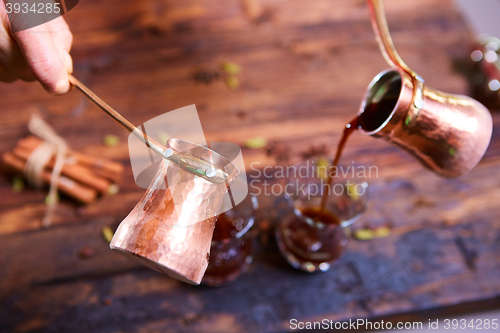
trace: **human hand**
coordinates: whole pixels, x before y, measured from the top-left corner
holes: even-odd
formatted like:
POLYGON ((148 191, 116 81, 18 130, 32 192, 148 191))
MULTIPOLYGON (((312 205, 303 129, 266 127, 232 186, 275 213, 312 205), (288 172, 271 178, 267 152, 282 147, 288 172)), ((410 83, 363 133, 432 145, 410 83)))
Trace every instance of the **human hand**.
POLYGON ((72 42, 72 35, 64 19, 60 17, 41 25, 15 33, 12 32, 3 1, 0 0, 0 81, 11 82, 18 80, 31 81, 38 80, 48 92, 58 94, 66 93, 70 88, 67 74, 72 72, 72 59, 69 53, 72 42))

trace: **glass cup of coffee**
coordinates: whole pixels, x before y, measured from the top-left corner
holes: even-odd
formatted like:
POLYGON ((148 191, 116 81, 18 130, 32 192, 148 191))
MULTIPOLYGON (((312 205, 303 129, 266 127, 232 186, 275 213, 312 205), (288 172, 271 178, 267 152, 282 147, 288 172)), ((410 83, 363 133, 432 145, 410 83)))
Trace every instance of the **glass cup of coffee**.
POLYGON ((244 200, 234 208, 219 215, 216 222, 213 237, 211 244, 208 267, 202 280, 202 284, 216 287, 234 281, 241 274, 247 270, 252 260, 253 246, 252 228, 254 224, 258 202, 256 196, 248 195, 246 199, 244 200))
MULTIPOLYGON (((293 212, 286 216, 276 228, 276 237, 280 252, 292 267, 308 272, 328 271, 335 261, 339 259, 344 252, 348 243, 345 228, 360 218, 366 207, 368 199, 368 183, 362 178, 347 176, 347 172, 339 172, 342 166, 333 171, 326 159, 316 159, 318 160, 307 161, 287 169, 288 180, 285 189, 285 195, 288 200, 293 212)), ((350 164, 351 169, 357 167, 350 164)))

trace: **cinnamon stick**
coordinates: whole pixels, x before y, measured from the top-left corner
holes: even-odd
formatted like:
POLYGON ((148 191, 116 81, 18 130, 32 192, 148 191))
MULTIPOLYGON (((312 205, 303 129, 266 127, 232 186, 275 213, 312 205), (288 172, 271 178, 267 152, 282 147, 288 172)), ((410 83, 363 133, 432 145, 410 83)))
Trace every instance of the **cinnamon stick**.
MULTIPOLYGON (((64 164, 61 171, 61 175, 66 176, 80 183, 89 187, 97 190, 101 193, 108 193, 109 188, 111 184, 109 181, 92 173, 89 169, 78 164, 64 164)), ((32 151, 30 151, 20 146, 16 146, 13 151, 13 154, 20 158, 25 163, 32 151)), ((47 171, 51 171, 55 164, 55 158, 53 157, 46 165, 47 171)))
MULTIPOLYGON (((67 195, 85 204, 89 204, 95 201, 97 195, 97 191, 84 185, 82 185, 64 176, 61 176, 57 185, 58 190, 67 195)), ((25 166, 25 161, 15 155, 11 152, 7 152, 2 155, 2 164, 12 171, 22 174, 25 166)), ((51 172, 44 170, 41 174, 41 178, 44 184, 48 185, 51 181, 51 172)))
POLYGON ((120 181, 122 173, 124 168, 122 164, 108 160, 74 151, 70 151, 70 156, 74 157, 78 162, 87 167, 93 172, 97 175, 108 179, 116 183, 120 181))
MULTIPOLYGON (((79 163, 87 167, 97 175, 115 182, 119 181, 124 168, 122 164, 112 161, 98 157, 88 155, 77 152, 69 149, 67 155, 75 159, 79 163)), ((23 148, 30 152, 34 150, 42 141, 40 138, 33 136, 29 136, 25 138, 18 141, 18 146, 23 148)))

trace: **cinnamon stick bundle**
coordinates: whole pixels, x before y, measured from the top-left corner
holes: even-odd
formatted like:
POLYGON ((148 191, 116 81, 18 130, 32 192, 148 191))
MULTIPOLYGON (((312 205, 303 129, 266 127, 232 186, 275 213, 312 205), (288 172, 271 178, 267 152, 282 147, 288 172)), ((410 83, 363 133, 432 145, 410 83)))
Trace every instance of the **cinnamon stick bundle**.
MULTIPOLYGON (((97 190, 81 185, 65 176, 61 176, 58 183, 58 190, 82 203, 87 204, 94 202, 98 194, 97 190)), ((22 174, 25 166, 25 161, 24 161, 16 156, 11 152, 7 152, 2 155, 2 164, 11 171, 18 174, 22 174)), ((41 175, 42 182, 46 185, 50 184, 51 178, 51 171, 44 170, 41 175)))

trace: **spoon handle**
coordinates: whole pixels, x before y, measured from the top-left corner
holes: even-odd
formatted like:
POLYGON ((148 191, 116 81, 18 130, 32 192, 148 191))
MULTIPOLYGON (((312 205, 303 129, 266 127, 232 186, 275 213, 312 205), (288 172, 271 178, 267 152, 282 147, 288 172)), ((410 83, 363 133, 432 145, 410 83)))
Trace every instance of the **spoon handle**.
POLYGON ((105 102, 71 74, 68 74, 69 82, 87 97, 96 105, 121 125, 131 133, 135 135, 138 139, 142 141, 156 153, 165 158, 165 151, 159 143, 149 137, 135 126, 129 121, 105 102))
POLYGON ((147 136, 144 132, 140 130, 100 98, 82 83, 72 75, 68 73, 69 82, 101 109, 150 148, 157 154, 164 158, 169 160, 177 164, 184 169, 211 182, 218 183, 225 183, 229 176, 222 170, 215 172, 220 169, 210 163, 194 158, 191 156, 175 151, 171 148, 166 148, 164 147, 156 141, 147 136), (200 168, 192 167, 192 165, 200 165, 200 168))

